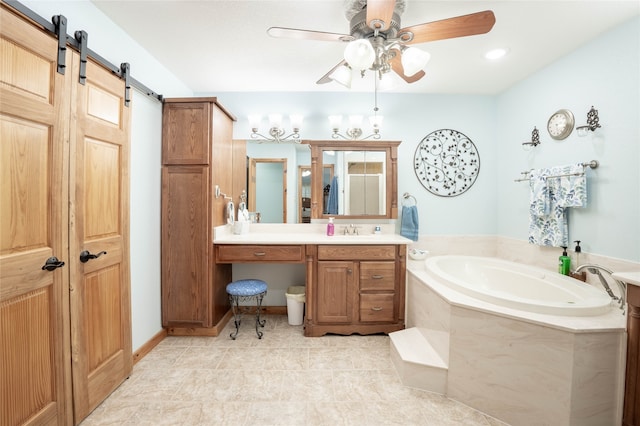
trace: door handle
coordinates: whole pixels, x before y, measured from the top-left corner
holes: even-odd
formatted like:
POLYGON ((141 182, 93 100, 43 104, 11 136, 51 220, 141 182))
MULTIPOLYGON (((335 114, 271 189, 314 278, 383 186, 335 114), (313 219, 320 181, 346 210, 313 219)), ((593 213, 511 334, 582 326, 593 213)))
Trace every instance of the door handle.
POLYGON ((52 271, 56 269, 65 265, 65 261, 61 261, 56 257, 49 257, 44 264, 41 269, 43 270, 52 271))
POLYGON ((102 251, 96 254, 91 254, 89 251, 85 250, 80 253, 80 262, 85 263, 92 259, 95 259, 99 257, 104 254, 108 254, 107 253, 106 251, 102 251))

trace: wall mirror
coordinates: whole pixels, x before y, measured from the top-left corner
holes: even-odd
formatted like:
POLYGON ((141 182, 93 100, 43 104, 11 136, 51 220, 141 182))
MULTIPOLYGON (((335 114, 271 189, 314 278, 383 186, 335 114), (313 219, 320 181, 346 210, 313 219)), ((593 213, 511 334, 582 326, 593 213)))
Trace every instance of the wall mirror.
POLYGON ((260 212, 260 222, 265 223, 287 223, 287 158, 249 158, 248 196, 248 209, 252 212, 260 212))
POLYGON ((306 140, 302 142, 309 145, 311 149, 311 219, 316 219, 332 217, 354 219, 397 219, 397 148, 401 141, 366 141, 306 140), (329 179, 326 171, 332 168, 333 172, 329 179))
MULTIPOLYGON (((298 218, 297 223, 311 223, 311 194, 312 174, 310 165, 298 166, 298 218)), ((323 166, 323 174, 322 178, 324 187, 330 184, 334 174, 333 169, 333 164, 323 166)))

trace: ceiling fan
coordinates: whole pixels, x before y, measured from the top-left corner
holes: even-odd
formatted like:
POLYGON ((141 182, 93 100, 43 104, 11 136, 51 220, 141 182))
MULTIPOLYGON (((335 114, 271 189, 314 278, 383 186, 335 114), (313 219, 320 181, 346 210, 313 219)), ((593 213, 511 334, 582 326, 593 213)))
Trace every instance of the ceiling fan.
POLYGON ((425 76, 423 69, 429 59, 429 54, 410 45, 440 40, 488 33, 495 23, 495 16, 491 10, 401 28, 401 16, 404 11, 406 0, 345 0, 345 14, 350 23, 350 34, 344 34, 280 27, 271 27, 266 32, 273 37, 324 41, 347 42, 344 59, 318 80, 316 84, 323 84, 335 81, 350 88, 352 70, 360 70, 362 77, 367 69, 376 73, 379 79, 392 70, 408 83, 413 83, 425 76))

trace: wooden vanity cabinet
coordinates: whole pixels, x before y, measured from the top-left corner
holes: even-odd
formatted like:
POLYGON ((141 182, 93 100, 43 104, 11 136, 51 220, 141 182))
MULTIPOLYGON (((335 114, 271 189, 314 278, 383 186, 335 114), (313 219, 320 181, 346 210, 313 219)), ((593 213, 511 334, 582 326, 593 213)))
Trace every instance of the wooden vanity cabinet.
POLYGON ((235 118, 218 103, 215 97, 200 98, 168 98, 164 100, 163 113, 162 165, 162 324, 170 334, 191 334, 218 335, 218 325, 230 309, 225 287, 231 279, 231 265, 216 265, 213 250, 213 228, 226 223, 226 204, 229 200, 222 196, 216 197, 216 187, 237 202, 240 194, 233 194, 233 153, 232 128, 235 118))
POLYGON ((318 245, 315 260, 312 264, 311 282, 307 283, 309 295, 306 300, 312 305, 308 307, 305 325, 305 336, 320 336, 327 333, 346 334, 364 334, 387 333, 404 328, 404 300, 406 268, 406 245, 318 245))
POLYGON ((640 337, 640 287, 627 284, 627 300, 628 304, 627 321, 627 348, 625 389, 623 420, 623 426, 640 426, 640 337))

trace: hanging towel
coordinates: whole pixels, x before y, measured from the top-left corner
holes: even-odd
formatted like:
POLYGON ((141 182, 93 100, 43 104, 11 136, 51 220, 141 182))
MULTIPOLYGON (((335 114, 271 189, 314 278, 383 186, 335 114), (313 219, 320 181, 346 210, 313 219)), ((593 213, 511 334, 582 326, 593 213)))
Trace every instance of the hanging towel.
POLYGON ((549 186, 554 197, 556 204, 562 207, 586 207, 587 201, 586 180, 586 176, 584 172, 584 166, 580 163, 577 164, 557 167, 551 169, 551 175, 569 175, 555 178, 548 178, 549 186))
POLYGON ((327 205, 327 214, 338 214, 338 181, 337 176, 333 176, 330 187, 328 196, 327 205))
POLYGON ((400 233, 401 235, 414 241, 418 241, 419 229, 419 222, 417 206, 415 204, 411 206, 402 206, 401 225, 401 229, 400 233))
POLYGON ((529 242, 538 245, 560 247, 569 245, 567 212, 566 207, 585 207, 587 202, 586 181, 583 164, 578 164, 533 170, 530 174, 530 213, 529 242))
POLYGON ((226 211, 227 220, 227 224, 232 225, 234 224, 235 220, 234 221, 235 211, 234 212, 235 208, 233 201, 229 201, 227 204, 226 211))

